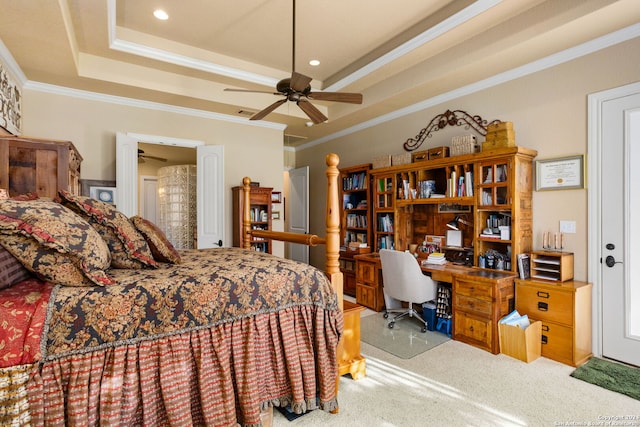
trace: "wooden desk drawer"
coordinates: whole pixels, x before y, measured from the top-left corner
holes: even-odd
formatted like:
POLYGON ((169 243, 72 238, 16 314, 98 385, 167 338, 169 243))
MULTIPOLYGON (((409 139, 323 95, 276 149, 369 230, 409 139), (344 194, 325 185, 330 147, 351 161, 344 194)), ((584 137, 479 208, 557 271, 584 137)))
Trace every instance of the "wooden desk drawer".
POLYGON ((357 272, 356 272, 358 280, 365 282, 372 283, 376 283, 376 263, 372 263, 357 261, 356 266, 357 272))
POLYGON ((516 286, 516 301, 518 310, 522 313, 526 313, 530 316, 543 321, 549 321, 561 323, 565 325, 573 325, 573 293, 556 290, 552 290, 548 288, 538 288, 531 286, 516 286))
POLYGON ((490 316, 492 312, 492 303, 488 301, 470 297, 456 293, 454 296, 454 304, 456 310, 462 309, 463 310, 472 311, 479 314, 490 316))
POLYGON ((541 356, 565 363, 573 364, 573 329, 569 327, 553 323, 543 321, 542 326, 542 345, 541 356))
POLYGON ((474 316, 468 313, 460 311, 456 311, 453 318, 454 323, 453 332, 454 334, 453 339, 471 344, 492 352, 493 334, 492 320, 474 316))
POLYGON ((459 295, 463 295, 474 298, 481 298, 486 299, 490 301, 493 299, 493 292, 494 288, 493 284, 487 284, 479 282, 463 280, 457 279, 459 280, 455 280, 455 285, 454 294, 459 295))

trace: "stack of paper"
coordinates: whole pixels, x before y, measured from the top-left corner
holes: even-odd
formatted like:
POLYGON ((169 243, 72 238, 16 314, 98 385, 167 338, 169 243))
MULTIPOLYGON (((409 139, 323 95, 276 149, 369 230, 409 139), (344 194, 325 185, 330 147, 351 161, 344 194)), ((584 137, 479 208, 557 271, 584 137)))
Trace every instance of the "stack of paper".
POLYGON ((444 264, 446 263, 446 259, 444 253, 436 252, 429 254, 428 259, 427 257, 426 263, 431 264, 444 264))
POLYGON ((530 325, 530 321, 527 314, 521 315, 516 309, 509 314, 501 319, 498 323, 519 327, 517 328, 526 329, 530 325))

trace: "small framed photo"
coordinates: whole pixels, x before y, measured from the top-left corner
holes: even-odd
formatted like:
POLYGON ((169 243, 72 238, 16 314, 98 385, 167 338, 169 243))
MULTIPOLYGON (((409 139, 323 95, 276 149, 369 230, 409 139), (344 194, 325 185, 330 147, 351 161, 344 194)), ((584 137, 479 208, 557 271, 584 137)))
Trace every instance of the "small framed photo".
POLYGON ((271 198, 271 202, 274 203, 281 203, 282 201, 282 193, 280 192, 272 192, 271 198))
POLYGON ((280 212, 278 211, 272 211, 272 220, 279 220, 280 218, 280 212))
POLYGON ((91 186, 90 189, 90 197, 106 203, 115 204, 115 197, 116 187, 103 187, 91 186))
POLYGON ((536 160, 536 191, 570 189, 580 189, 584 188, 584 156, 581 155, 567 157, 543 160, 536 160))

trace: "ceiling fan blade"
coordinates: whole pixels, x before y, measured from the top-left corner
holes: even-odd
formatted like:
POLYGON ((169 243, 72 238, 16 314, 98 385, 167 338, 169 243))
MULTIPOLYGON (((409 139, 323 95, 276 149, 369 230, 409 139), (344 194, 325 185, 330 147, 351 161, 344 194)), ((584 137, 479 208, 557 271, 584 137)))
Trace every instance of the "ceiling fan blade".
POLYGON ((157 160, 162 162, 166 162, 167 160, 168 159, 159 157, 147 155, 143 155, 139 157, 141 157, 146 159, 150 159, 157 160))
POLYGON ((291 89, 297 92, 303 92, 309 85, 312 80, 312 78, 301 74, 294 71, 292 74, 290 84, 291 89))
POLYGON ((255 93, 261 93, 277 95, 281 95, 281 93, 270 91, 247 90, 243 89, 239 89, 225 88, 224 91, 236 92, 255 93))
POLYGON ((307 95, 311 100, 328 101, 340 102, 347 103, 358 104, 362 104, 363 98, 362 94, 358 93, 331 92, 311 92, 307 95))
POLYGON ((301 98, 296 104, 308 115, 308 117, 312 120, 314 124, 319 124, 324 122, 328 120, 328 118, 305 98, 301 98))
POLYGON ((287 97, 277 101, 260 111, 251 116, 249 120, 259 120, 265 117, 266 116, 282 104, 287 101, 287 97))

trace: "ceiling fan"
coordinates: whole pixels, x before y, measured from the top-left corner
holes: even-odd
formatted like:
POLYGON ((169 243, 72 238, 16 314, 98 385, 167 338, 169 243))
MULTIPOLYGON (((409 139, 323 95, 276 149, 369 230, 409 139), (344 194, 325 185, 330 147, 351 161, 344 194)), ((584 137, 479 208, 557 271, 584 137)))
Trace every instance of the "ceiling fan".
POLYGON ((163 162, 165 162, 168 160, 165 158, 148 155, 145 154, 144 150, 140 149, 138 149, 138 160, 140 163, 144 163, 146 159, 155 160, 163 162))
POLYGON ((287 101, 295 102, 315 124, 323 123, 329 119, 309 101, 311 100, 339 102, 357 104, 361 104, 363 99, 362 94, 358 93, 332 92, 312 92, 310 84, 313 78, 300 74, 295 71, 295 17, 296 13, 295 0, 293 0, 292 66, 292 72, 291 77, 279 81, 276 86, 276 92, 236 89, 227 88, 225 91, 260 93, 269 93, 275 95, 285 96, 284 98, 277 101, 260 111, 251 116, 249 120, 259 120, 263 118, 287 101))

